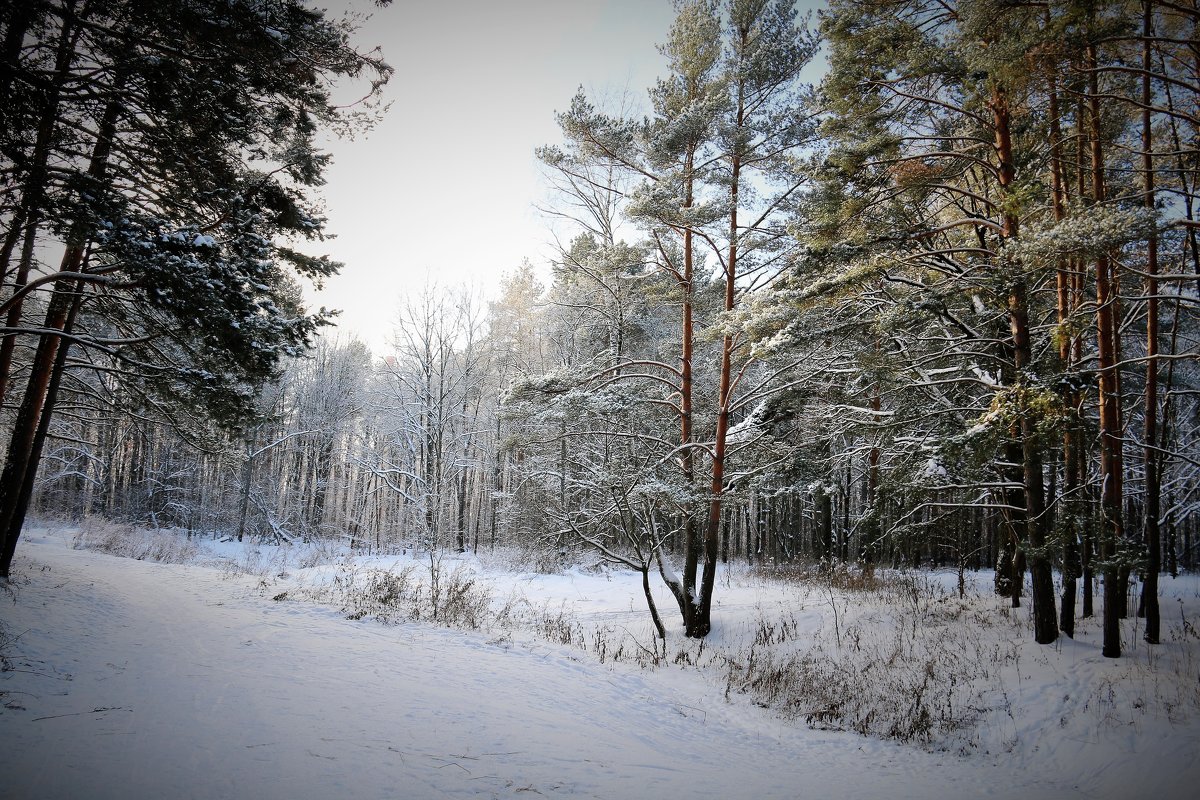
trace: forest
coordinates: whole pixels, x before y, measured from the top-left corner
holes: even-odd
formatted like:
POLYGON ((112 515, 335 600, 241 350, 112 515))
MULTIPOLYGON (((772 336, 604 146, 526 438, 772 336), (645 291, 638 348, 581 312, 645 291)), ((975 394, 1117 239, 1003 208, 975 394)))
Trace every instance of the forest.
POLYGON ((1159 635, 1158 577, 1196 568, 1200 547, 1197 350, 1200 9, 1182 1, 834 0, 807 24, 787 2, 683 0, 661 46, 669 68, 650 91, 646 115, 621 115, 580 91, 557 118, 562 138, 536 151, 550 188, 545 210, 567 233, 544 281, 532 264, 514 265, 497 296, 430 284, 398 309, 394 346, 382 354, 337 331, 329 311, 306 309, 300 288, 343 267, 308 251, 322 239, 320 130, 368 128, 392 73, 382 54, 352 44, 370 37, 295 0, 41 0, 4 6, 0 208, 1 424, 7 453, 0 484, 1 571, 7 576, 26 519, 102 517, 207 536, 280 542, 335 541, 361 552, 525 550, 548 569, 600 558, 667 585, 678 606, 658 626, 677 624, 692 638, 710 633, 718 564, 741 561, 776 569, 821 562, 875 568, 995 570, 995 593, 1032 608, 1036 642, 1072 635, 1078 618, 1103 615, 1105 656, 1121 655, 1118 620, 1137 613, 1150 643, 1159 635), (331 102, 334 81, 357 80, 367 100, 350 110, 331 102), (813 58, 828 61, 817 86, 799 76, 813 58))

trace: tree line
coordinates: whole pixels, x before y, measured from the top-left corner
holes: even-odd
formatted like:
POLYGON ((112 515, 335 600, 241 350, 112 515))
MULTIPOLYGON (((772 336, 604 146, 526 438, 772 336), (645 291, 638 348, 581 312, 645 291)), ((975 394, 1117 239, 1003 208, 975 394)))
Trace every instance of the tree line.
MULTIPOLYGON (((143 257, 146 227, 110 234, 91 209, 90 269, 70 268, 61 279, 6 277, 14 374, 31 376, 22 397, 45 403, 32 375, 59 374, 38 483, 23 475, 42 513, 96 513, 231 535, 344 540, 357 547, 475 548, 518 545, 558 563, 588 553, 638 570, 661 634, 651 576, 670 587, 686 634, 709 632, 717 563, 734 557, 770 566, 810 560, 892 566, 996 567, 996 591, 1020 606, 1027 585, 1038 642, 1073 634, 1077 618, 1097 613, 1094 587, 1101 586, 1105 656, 1121 654, 1119 619, 1138 612, 1150 642, 1158 639, 1157 576, 1196 566, 1197 294, 1200 272, 1195 209, 1200 82, 1195 2, 833 0, 816 21, 799 20, 790 2, 682 0, 661 48, 667 67, 639 115, 604 108, 581 91, 558 117, 562 140, 539 149, 561 244, 544 287, 528 264, 509 274, 495 300, 433 287, 411 294, 398 316, 394 346, 380 359, 357 342, 324 336, 303 356, 301 334, 256 331, 278 358, 253 374, 197 365, 227 344, 221 332, 190 326, 184 336, 160 318, 180 307, 154 293, 187 295, 235 234, 199 228, 196 218, 315 225, 300 212, 234 214, 224 172, 205 191, 188 184, 208 216, 166 190, 190 166, 164 163, 152 178, 114 168, 111 193, 130 208, 167 201, 184 240, 143 257), (30 314, 68 291, 85 300, 70 327, 30 314), (67 341, 82 355, 55 369, 43 341, 67 341), (239 424, 220 426, 192 413, 198 403, 239 424), (828 62, 817 86, 802 80, 814 57, 828 62), (1141 577, 1135 610, 1130 608, 1131 576, 1141 577)), ((29 124, 6 133, 5 257, 19 266, 28 231, 59 230, 24 208, 53 72, 53 36, 30 48, 26 35, 10 63, 51 76, 22 82, 29 124)), ((56 180, 65 162, 85 172, 87 132, 103 130, 105 103, 73 96, 75 62, 64 68, 57 135, 76 149, 46 162, 56 180)), ((265 121, 245 121, 248 138, 270 126, 273 147, 312 132, 316 110, 295 114, 293 97, 265 121)), ((127 161, 159 141, 141 128, 156 107, 130 106, 127 161)), ((279 248, 238 257, 318 272, 327 266, 279 248)), ((269 174, 289 200, 320 165, 269 174)), ((59 203, 117 202, 42 178, 59 203)), ((386 76, 378 58, 342 56, 327 68, 386 76)), ((247 318, 205 308, 181 311, 229 329, 247 318)), ((6 395, 5 423, 15 442, 29 426, 6 395)), ((231 285, 268 293, 271 282, 239 274, 231 285)), ((103 85, 139 86, 116 66, 103 85)), ((59 18, 48 10, 36 18, 48 33, 59 18)))

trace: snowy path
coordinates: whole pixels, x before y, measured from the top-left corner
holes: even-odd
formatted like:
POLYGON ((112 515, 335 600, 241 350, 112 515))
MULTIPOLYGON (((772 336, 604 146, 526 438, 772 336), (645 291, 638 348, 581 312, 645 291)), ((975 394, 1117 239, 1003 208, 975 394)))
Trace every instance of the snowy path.
POLYGON ((611 798, 738 798, 1071 797, 1079 794, 985 759, 939 755, 846 734, 823 733, 780 722, 754 708, 682 691, 660 675, 598 665, 556 648, 502 647, 481 636, 422 626, 387 627, 346 621, 333 613, 299 603, 271 603, 245 583, 202 567, 155 565, 66 548, 59 538, 23 541, 16 603, 3 596, 0 615, 10 635, 24 634, 9 653, 16 670, 3 674, 0 689, 23 708, 0 711, 0 794, 12 798, 381 798, 556 796, 611 798))

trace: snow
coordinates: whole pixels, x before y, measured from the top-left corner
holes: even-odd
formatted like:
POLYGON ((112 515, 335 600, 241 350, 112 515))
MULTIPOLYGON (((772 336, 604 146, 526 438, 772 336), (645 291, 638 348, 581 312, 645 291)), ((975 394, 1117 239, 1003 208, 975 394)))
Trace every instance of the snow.
POLYGON ((678 585, 682 585, 682 578, 674 568, 672 561, 669 557, 664 556, 658 562, 660 566, 662 573, 666 580, 678 585))
POLYGON ((937 459, 932 457, 928 459, 921 472, 921 477, 927 479, 935 479, 949 477, 946 469, 941 465, 937 459))
MULTIPOLYGON (((1117 662, 1098 658, 1095 632, 1081 625, 1080 638, 1046 649, 1022 642, 1007 684, 1008 707, 985 719, 967 756, 807 726, 759 706, 736 691, 727 696, 703 669, 600 662, 593 653, 511 633, 468 632, 423 624, 350 621, 328 604, 271 598, 329 587, 355 569, 429 567, 428 556, 352 557, 346 553, 212 542, 186 564, 156 564, 71 548, 66 532, 34 531, 23 537, 2 614, 7 669, 0 674, 0 771, 7 796, 18 798, 380 798, 556 796, 607 798, 674 797, 1038 798, 1179 797, 1199 778, 1196 709, 1180 705, 1171 714, 1097 699, 1089 708, 1072 707, 1066 697, 1089 697, 1098 685, 1120 695, 1132 675, 1151 697, 1171 695, 1169 662, 1197 651, 1196 641, 1161 645, 1159 672, 1142 669, 1136 652, 1117 662)), ((506 569, 465 556, 440 565, 474 571, 501 604, 518 595, 531 607, 558 607, 591 632, 607 626, 644 637, 649 630, 634 573, 576 569, 550 576, 506 569)), ((789 610, 804 638, 827 636, 831 610, 840 609, 843 633, 856 612, 842 596, 780 589, 780 584, 722 574, 710 648, 733 647, 760 615, 789 610)), ((1200 580, 1165 580, 1164 617, 1200 615, 1200 580)), ((939 572, 932 582, 953 586, 954 575, 939 572)), ((1184 662, 1194 686, 1196 660, 1184 662)), ((861 614, 878 615, 882 609, 864 604, 861 614)))

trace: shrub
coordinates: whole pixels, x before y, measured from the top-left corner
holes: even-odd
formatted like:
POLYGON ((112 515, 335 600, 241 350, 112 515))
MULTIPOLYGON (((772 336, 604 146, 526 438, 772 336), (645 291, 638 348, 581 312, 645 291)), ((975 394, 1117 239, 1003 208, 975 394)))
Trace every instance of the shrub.
POLYGON ((460 566, 449 572, 445 571, 440 561, 435 559, 424 570, 413 564, 394 570, 347 567, 342 568, 329 586, 316 591, 315 599, 333 601, 348 618, 356 620, 371 617, 388 624, 410 621, 431 621, 445 626, 476 630, 485 626, 491 602, 491 591, 469 570, 460 566))
POLYGON ((165 563, 183 563, 193 560, 200 552, 196 542, 174 531, 140 529, 128 524, 118 523, 95 517, 84 518, 79 531, 72 538, 72 546, 76 549, 85 549, 133 559, 165 563))

